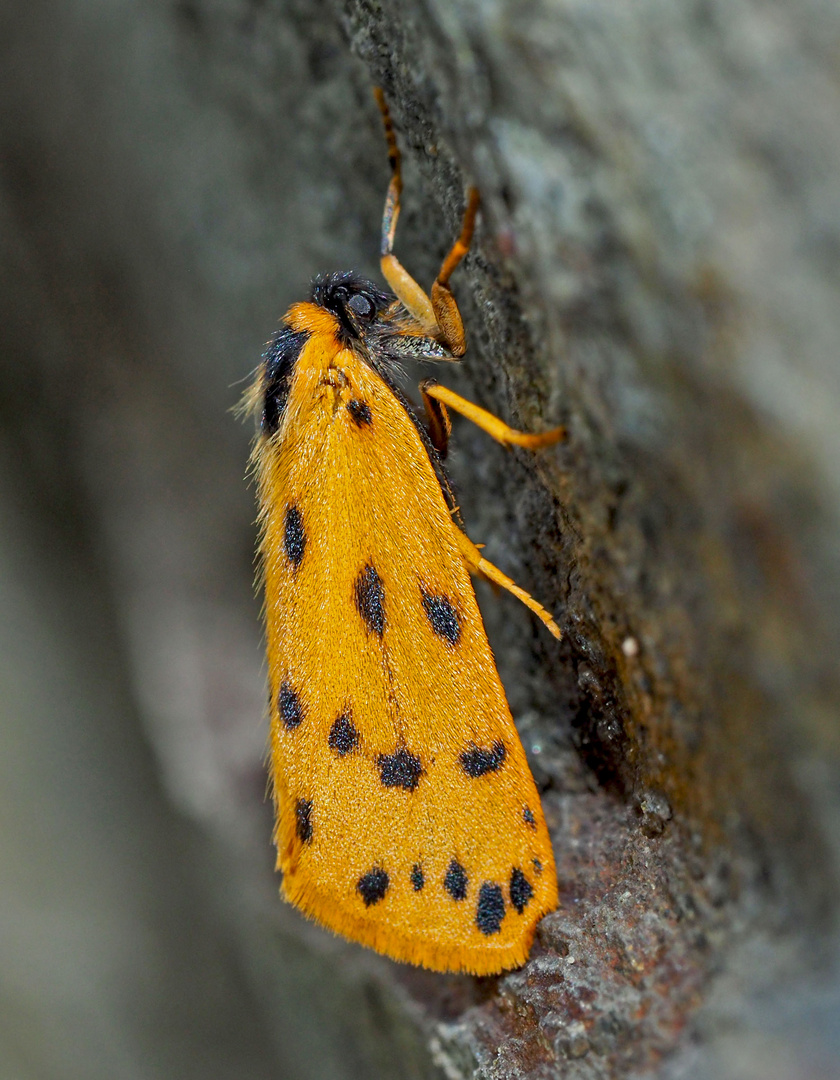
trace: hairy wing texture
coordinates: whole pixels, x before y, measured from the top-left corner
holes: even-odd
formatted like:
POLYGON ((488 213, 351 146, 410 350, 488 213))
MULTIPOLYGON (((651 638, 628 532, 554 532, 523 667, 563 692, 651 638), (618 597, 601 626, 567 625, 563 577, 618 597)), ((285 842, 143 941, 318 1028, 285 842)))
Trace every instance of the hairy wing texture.
POLYGON ((391 956, 435 969, 493 973, 525 962, 537 920, 557 904, 554 861, 540 801, 504 696, 469 579, 438 482, 413 423, 382 379, 350 351, 326 350, 315 335, 304 348, 293 376, 281 436, 264 438, 257 454, 271 695, 271 766, 278 817, 276 840, 285 896, 320 923, 391 956))

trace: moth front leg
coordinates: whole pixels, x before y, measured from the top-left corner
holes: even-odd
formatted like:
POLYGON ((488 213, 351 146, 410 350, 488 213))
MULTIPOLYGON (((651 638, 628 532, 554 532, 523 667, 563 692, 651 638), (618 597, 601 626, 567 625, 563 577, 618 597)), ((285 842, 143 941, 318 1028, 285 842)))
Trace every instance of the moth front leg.
POLYGON ((374 93, 382 114, 392 174, 388 189, 383 215, 380 265, 384 277, 402 304, 419 325, 420 332, 442 344, 454 358, 460 358, 466 352, 466 340, 461 315, 449 285, 450 276, 469 250, 480 198, 476 189, 470 189, 460 235, 445 258, 431 289, 431 299, 393 254, 394 238, 401 205, 402 182, 400 153, 387 104, 381 89, 376 88, 374 93))
POLYGON ((460 234, 445 259, 431 289, 431 302, 436 322, 444 344, 455 358, 463 356, 466 350, 466 341, 461 314, 449 286, 449 280, 451 275, 467 253, 471 243, 479 201, 479 195, 476 188, 470 188, 460 234))

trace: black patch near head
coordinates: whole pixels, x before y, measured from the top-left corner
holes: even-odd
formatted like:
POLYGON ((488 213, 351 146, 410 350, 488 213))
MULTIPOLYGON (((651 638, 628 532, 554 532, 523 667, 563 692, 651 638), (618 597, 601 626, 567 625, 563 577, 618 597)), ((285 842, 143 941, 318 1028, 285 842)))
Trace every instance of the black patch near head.
POLYGON ((311 841, 313 832, 312 819, 312 812, 313 804, 312 800, 304 799, 298 799, 296 803, 296 832, 297 836, 302 842, 306 843, 311 841))
POLYGON ((400 787, 408 791, 414 791, 424 770, 421 763, 420 759, 405 749, 398 749, 393 755, 379 755, 377 761, 380 771, 381 784, 386 787, 400 787))
POLYGON ((431 595, 424 590, 422 594, 423 607, 434 632, 451 646, 457 645, 461 634, 461 628, 460 619, 455 608, 447 597, 440 595, 431 595))
POLYGON ((369 632, 375 633, 381 638, 384 632, 385 623, 384 602, 384 587, 382 581, 373 565, 367 564, 355 581, 355 600, 357 608, 369 632))
POLYGON ((415 864, 412 869, 410 877, 412 886, 415 892, 419 892, 423 889, 425 882, 425 878, 423 870, 419 864, 415 864))
POLYGON ((443 884, 446 891, 454 900, 462 900, 466 898, 468 878, 464 867, 453 857, 450 863, 445 876, 443 884))
POLYGON ((360 339, 383 311, 395 301, 393 295, 384 293, 373 283, 351 272, 339 272, 317 277, 313 283, 311 300, 334 314, 339 320, 343 339, 347 341, 360 339))
POLYGON ((462 752, 459 759, 463 770, 470 777, 477 778, 500 769, 505 760, 506 750, 503 742, 496 740, 488 750, 473 744, 469 749, 462 752))
POLYGON ((303 719, 303 711, 298 694, 288 681, 283 681, 278 696, 278 710, 282 721, 287 729, 297 728, 303 719))
POLYGON ((289 505, 286 510, 284 525, 284 535, 283 542, 285 554, 296 569, 302 561, 307 542, 306 534, 304 529, 302 515, 296 505, 289 505))
POLYGON ((383 899, 389 886, 389 877, 385 869, 374 867, 359 878, 356 888, 367 908, 383 899))
POLYGON ((294 367, 309 336, 307 332, 298 332, 286 327, 276 333, 271 340, 263 356, 262 401, 261 429, 265 435, 270 436, 277 431, 287 400, 294 367))
POLYGON ((533 896, 533 888, 531 884, 519 868, 513 868, 511 874, 509 886, 510 898, 511 902, 521 916, 525 907, 533 896))
POLYGON ((360 428, 372 425, 372 413, 370 407, 366 402, 356 399, 352 399, 346 406, 349 413, 356 426, 360 428))
POLYGON ((532 810, 526 806, 523 812, 523 818, 526 824, 534 828, 536 824, 535 817, 532 810))
POLYGON ((358 732, 351 720, 349 713, 345 712, 335 720, 329 732, 328 745, 342 757, 354 749, 358 742, 358 732))
POLYGON ((492 882, 484 882, 480 888, 478 901, 476 909, 476 924, 481 932, 488 936, 499 933, 505 913, 505 904, 501 887, 497 884, 492 882))

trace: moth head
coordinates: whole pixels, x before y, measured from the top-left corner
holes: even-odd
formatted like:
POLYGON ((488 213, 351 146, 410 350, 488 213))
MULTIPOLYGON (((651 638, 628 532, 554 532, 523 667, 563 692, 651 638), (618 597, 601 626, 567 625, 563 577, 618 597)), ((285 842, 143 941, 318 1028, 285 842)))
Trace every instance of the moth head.
POLYGON ((335 315, 340 325, 342 334, 348 343, 365 338, 369 330, 377 321, 383 312, 393 304, 395 299, 391 294, 383 292, 373 283, 351 272, 339 272, 316 277, 312 287, 312 301, 335 315))

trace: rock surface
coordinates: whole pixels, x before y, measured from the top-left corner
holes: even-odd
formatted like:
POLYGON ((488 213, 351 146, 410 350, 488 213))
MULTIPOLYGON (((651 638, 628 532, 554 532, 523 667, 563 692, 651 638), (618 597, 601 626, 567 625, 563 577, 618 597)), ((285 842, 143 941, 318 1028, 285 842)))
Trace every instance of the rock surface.
POLYGON ((0 495, 3 519, 0 768, 0 903, 0 1074, 24 1077, 510 1077, 815 1078, 840 1073, 837 965, 840 581, 836 540, 840 526, 840 89, 836 81, 840 10, 819 0, 647 0, 628 6, 593 0, 340 0, 87 5, 74 1, 5 14, 0 164, 3 333, 0 495), (506 453, 456 420, 452 466, 470 536, 554 611, 566 634, 559 646, 510 599, 480 592, 487 625, 556 841, 562 907, 544 920, 529 965, 501 979, 446 978, 393 965, 308 926, 277 899, 263 791, 263 678, 257 603, 251 599, 253 498, 243 481, 249 433, 228 415, 278 318, 318 270, 354 267, 374 275, 387 166, 372 84, 386 89, 405 156, 406 190, 398 253, 427 282, 458 226, 466 185, 477 183, 484 203, 474 248, 453 283, 467 320, 470 351, 446 382, 522 428, 568 424, 569 442, 542 454, 506 453))

